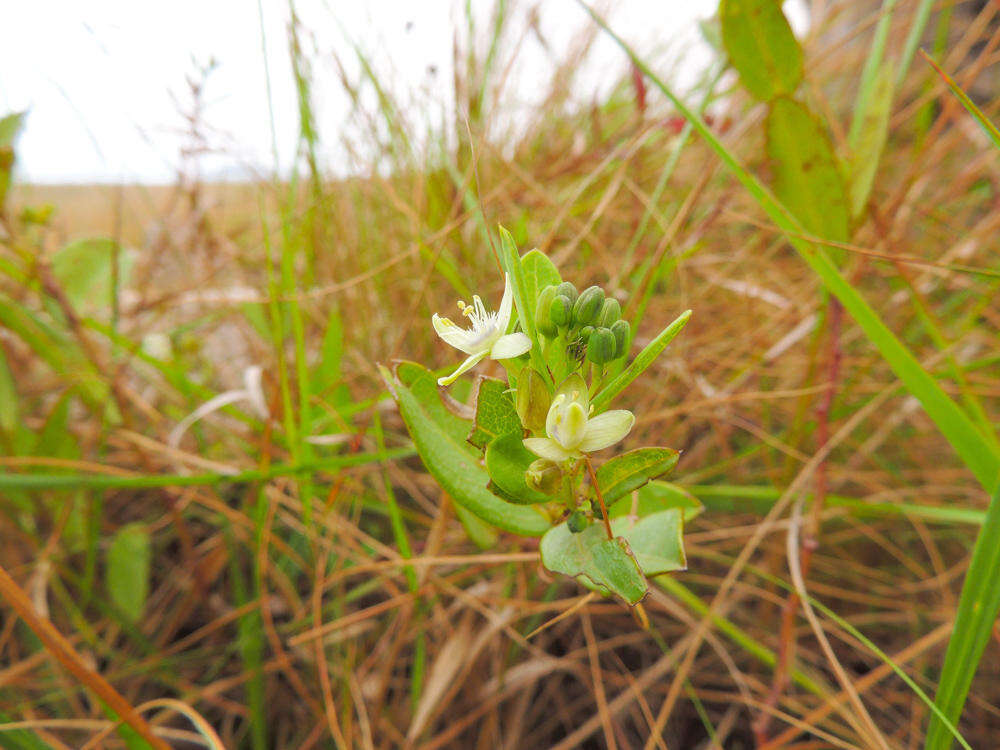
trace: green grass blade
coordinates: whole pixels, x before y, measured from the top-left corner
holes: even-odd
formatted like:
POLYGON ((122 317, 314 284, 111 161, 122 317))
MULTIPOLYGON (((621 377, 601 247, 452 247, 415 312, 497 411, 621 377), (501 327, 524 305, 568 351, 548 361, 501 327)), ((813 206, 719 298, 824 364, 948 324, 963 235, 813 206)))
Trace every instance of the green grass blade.
MULTIPOLYGON (((972 679, 989 639, 1000 608, 1000 488, 994 495, 975 546, 960 597, 954 627, 946 652, 935 700, 936 704, 948 722, 957 723, 969 691, 972 679)), ((936 711, 931 720, 925 740, 925 750, 946 750, 951 746, 952 736, 949 726, 936 711)))
POLYGON ((975 118, 977 122, 991 140, 996 148, 1000 149, 1000 131, 975 104, 955 81, 925 52, 921 50, 921 54, 924 58, 935 70, 948 86, 951 91, 958 99, 967 112, 975 118))

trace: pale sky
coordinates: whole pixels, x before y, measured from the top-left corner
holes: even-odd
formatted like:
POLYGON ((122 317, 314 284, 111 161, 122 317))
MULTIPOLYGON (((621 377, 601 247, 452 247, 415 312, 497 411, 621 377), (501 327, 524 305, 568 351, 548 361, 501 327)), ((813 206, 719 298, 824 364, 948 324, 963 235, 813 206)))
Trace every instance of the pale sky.
MULTIPOLYGON (((205 119, 211 130, 209 144, 224 153, 202 160, 204 175, 237 174, 275 169, 264 67, 269 67, 279 168, 287 168, 295 150, 298 116, 287 43, 289 4, 281 0, 218 0, 34 0, 9 4, 0 27, 0 113, 29 108, 27 127, 18 145, 19 179, 36 182, 117 181, 171 181, 175 172, 184 124, 176 103, 189 101, 185 77, 213 57, 218 65, 207 81, 205 119), (262 17, 266 38, 266 57, 261 34, 262 17)), ((310 53, 324 164, 335 173, 345 157, 339 145, 351 107, 339 79, 334 55, 339 55, 356 83, 359 69, 351 43, 368 53, 382 80, 406 105, 405 112, 416 120, 440 119, 451 103, 453 30, 464 21, 459 0, 353 0, 296 0, 306 48, 310 53)), ((692 79, 710 56, 698 32, 697 20, 713 15, 718 0, 620 0, 609 3, 612 26, 645 53, 685 50, 684 67, 692 79)), ((525 36, 507 85, 510 117, 539 98, 557 59, 588 20, 574 0, 511 1, 514 29, 524 29, 531 7, 539 7, 539 27, 551 46, 547 51, 533 33, 525 36)), ((575 95, 584 103, 612 85, 626 68, 625 56, 606 38, 601 38, 580 75, 575 95)), ((480 25, 485 29, 493 2, 474 0, 480 25)))

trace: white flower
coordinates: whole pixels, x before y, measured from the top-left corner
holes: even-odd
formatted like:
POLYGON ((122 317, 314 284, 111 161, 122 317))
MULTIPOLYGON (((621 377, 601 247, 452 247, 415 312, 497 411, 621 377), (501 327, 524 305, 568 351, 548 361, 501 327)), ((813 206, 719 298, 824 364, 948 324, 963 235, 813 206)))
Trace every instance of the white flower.
POLYGON ((488 356, 499 361, 519 356, 530 350, 532 342, 524 332, 505 334, 512 314, 513 300, 509 276, 505 273, 505 287, 499 310, 488 313, 479 295, 474 296, 472 305, 459 301, 458 306, 464 316, 468 317, 472 325, 470 329, 464 329, 449 319, 440 317, 436 312, 432 317, 433 328, 445 342, 470 356, 450 375, 438 379, 438 385, 448 385, 488 356))
POLYGON ((592 410, 586 385, 580 375, 573 375, 565 381, 556 394, 547 414, 546 425, 546 437, 529 437, 524 440, 524 444, 531 452, 543 458, 559 462, 608 447, 624 438, 632 428, 635 419, 633 414, 626 410, 613 410, 591 417, 592 410))

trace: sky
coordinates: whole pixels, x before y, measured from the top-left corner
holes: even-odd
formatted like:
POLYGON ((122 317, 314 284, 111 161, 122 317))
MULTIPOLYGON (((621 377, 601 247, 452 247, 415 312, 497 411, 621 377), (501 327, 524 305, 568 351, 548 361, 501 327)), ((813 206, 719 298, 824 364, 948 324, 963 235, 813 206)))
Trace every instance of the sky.
MULTIPOLYGON (((175 178, 191 100, 188 79, 204 80, 204 120, 211 153, 201 157, 198 168, 205 177, 241 177, 287 169, 294 158, 299 114, 288 49, 290 5, 286 0, 98 0, 32 0, 5 10, 0 32, 0 114, 26 109, 30 112, 17 148, 19 179, 31 182, 169 182, 175 178), (213 59, 216 65, 205 78, 199 72, 213 59)), ((294 0, 311 66, 323 165, 333 173, 350 172, 340 137, 351 128, 351 103, 341 83, 336 59, 341 60, 352 82, 361 75, 354 49, 364 50, 382 81, 417 119, 440 120, 452 104, 452 59, 455 28, 465 26, 459 0, 294 0)), ((540 98, 555 60, 561 60, 588 19, 575 0, 511 1, 513 29, 524 29, 534 8, 545 46, 534 33, 524 35, 505 89, 510 119, 540 98)), ((682 58, 691 83, 711 55, 698 30, 697 20, 713 15, 718 0, 620 0, 606 5, 613 28, 644 52, 662 54, 667 47, 682 58)), ((574 93, 580 101, 590 100, 612 85, 626 68, 625 56, 608 38, 601 37, 581 70, 574 93)), ((483 28, 494 4, 488 0, 471 0, 483 28)), ((367 89, 365 101, 373 105, 374 93, 367 89)))

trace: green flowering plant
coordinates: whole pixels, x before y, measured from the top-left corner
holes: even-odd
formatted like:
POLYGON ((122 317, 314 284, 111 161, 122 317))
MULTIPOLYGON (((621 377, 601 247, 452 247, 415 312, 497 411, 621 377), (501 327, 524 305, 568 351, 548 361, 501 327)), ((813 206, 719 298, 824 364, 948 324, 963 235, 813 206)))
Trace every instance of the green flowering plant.
POLYGON ((541 251, 533 250, 520 257, 510 233, 500 226, 501 258, 505 273, 504 296, 494 312, 476 295, 472 304, 458 303, 465 325, 434 314, 431 323, 438 336, 467 357, 451 374, 437 379, 426 367, 406 361, 381 370, 425 466, 454 501, 457 512, 473 540, 485 548, 496 542, 497 529, 540 538, 541 561, 548 570, 573 577, 588 588, 637 605, 648 591, 648 577, 686 568, 682 537, 684 521, 702 509, 698 501, 678 486, 662 480, 677 464, 679 452, 665 447, 641 447, 607 456, 630 432, 636 420, 631 410, 610 408, 611 402, 659 356, 688 320, 691 311, 683 313, 630 361, 631 328, 617 300, 595 285, 579 292, 541 251), (466 406, 445 390, 487 357, 501 361, 507 380, 477 376, 466 406))

